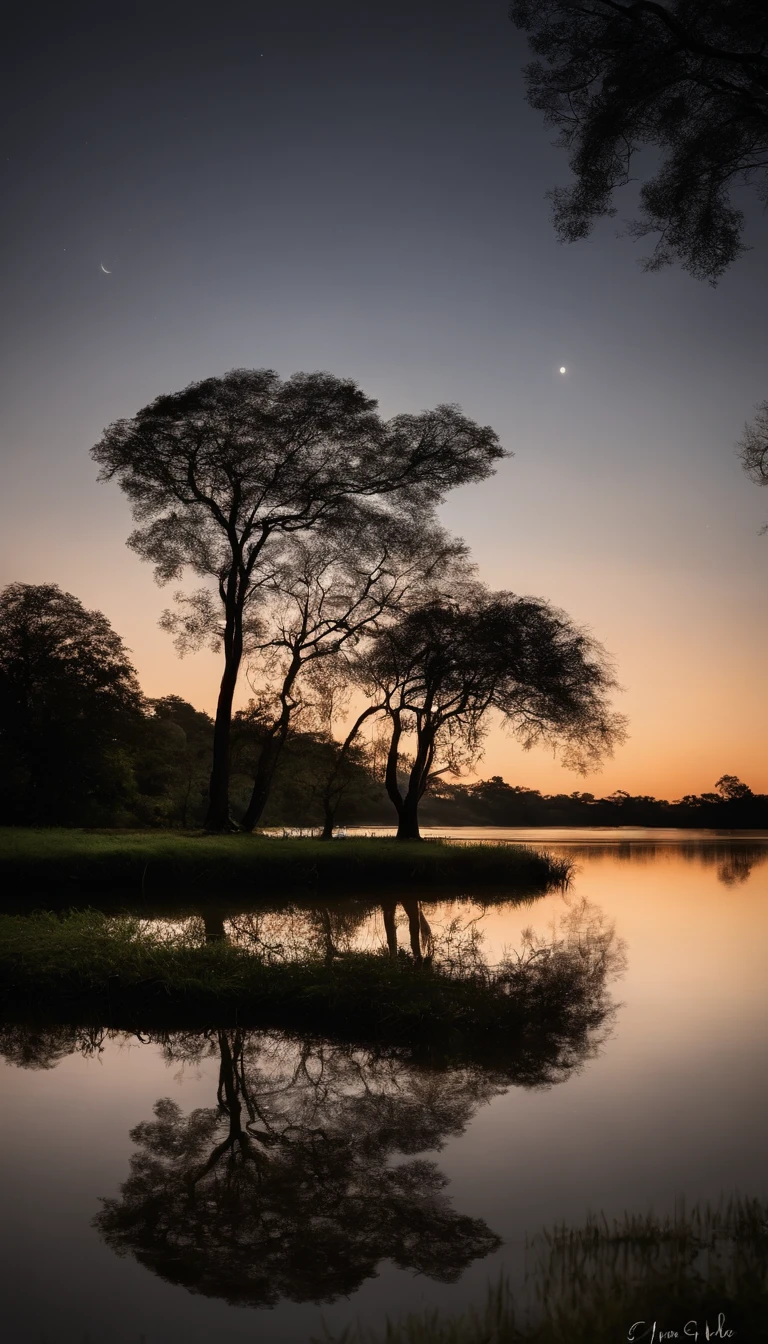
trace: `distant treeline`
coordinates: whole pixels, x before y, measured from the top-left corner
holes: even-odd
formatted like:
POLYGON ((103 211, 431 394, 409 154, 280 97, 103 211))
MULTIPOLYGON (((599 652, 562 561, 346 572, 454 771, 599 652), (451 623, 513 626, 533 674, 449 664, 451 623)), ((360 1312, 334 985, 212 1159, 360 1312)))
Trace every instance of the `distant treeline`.
POLYGON ((696 827, 725 829, 768 828, 768 795, 755 793, 734 775, 724 775, 717 781, 714 791, 670 801, 645 795, 634 796, 620 789, 601 799, 588 792, 548 795, 534 789, 509 785, 499 776, 472 784, 438 784, 425 799, 422 810, 425 825, 468 825, 516 827, 539 826, 609 826, 696 827))

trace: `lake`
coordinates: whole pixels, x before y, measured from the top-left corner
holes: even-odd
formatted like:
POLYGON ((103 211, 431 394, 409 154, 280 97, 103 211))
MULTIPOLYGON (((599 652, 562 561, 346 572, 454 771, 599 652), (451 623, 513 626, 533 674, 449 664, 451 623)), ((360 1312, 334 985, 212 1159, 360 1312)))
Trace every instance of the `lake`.
MULTIPOLYGON (((582 1225, 591 1212, 617 1218, 743 1195, 768 1197, 766 1030, 768 1022, 768 835, 623 831, 497 832, 472 828, 454 838, 520 839, 568 854, 577 866, 570 890, 523 903, 465 898, 420 902, 421 935, 440 956, 498 965, 506 957, 566 954, 591 958, 593 1005, 578 1002, 579 1021, 557 1041, 535 1041, 506 1068, 484 1067, 469 1059, 446 1065, 262 1032, 142 1033, 12 1027, 4 1031, 1 1156, 4 1214, 2 1235, 3 1320, 8 1344, 212 1344, 297 1343, 359 1319, 371 1325, 426 1305, 454 1311, 484 1295, 487 1283, 505 1269, 522 1293, 530 1237, 555 1224, 582 1225), (260 1148, 248 1177, 259 1197, 248 1213, 215 1156, 234 1111, 260 1148), (225 1128, 218 1098, 230 1104, 225 1128)), ((391 947, 393 923, 376 894, 361 892, 358 899, 293 902, 284 912, 228 911, 223 932, 282 958, 329 938, 335 951, 391 947)), ((394 914, 396 940, 408 956, 415 918, 401 903, 394 914)))

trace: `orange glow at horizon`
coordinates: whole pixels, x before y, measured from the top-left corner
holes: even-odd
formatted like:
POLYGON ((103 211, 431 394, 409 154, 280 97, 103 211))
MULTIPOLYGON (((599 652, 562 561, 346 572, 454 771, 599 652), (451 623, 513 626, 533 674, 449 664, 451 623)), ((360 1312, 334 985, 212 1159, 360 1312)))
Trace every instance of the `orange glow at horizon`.
MULTIPOLYGON (((613 704, 629 718, 629 739, 599 772, 585 777, 563 768, 547 748, 535 748, 527 753, 499 724, 492 725, 473 778, 501 775, 509 784, 536 788, 545 794, 587 791, 601 797, 618 788, 672 800, 685 794, 710 791, 722 773, 736 774, 756 792, 768 792, 768 761, 762 668, 767 664, 753 645, 753 658, 746 660, 735 639, 713 660, 708 626, 692 602, 684 620, 677 609, 641 610, 622 628, 608 602, 597 602, 592 628, 601 634, 616 663, 618 681, 625 689, 615 695, 613 704)), ((121 601, 117 611, 110 600, 110 575, 89 591, 83 574, 64 584, 90 606, 104 610, 129 647, 145 694, 151 697, 175 693, 213 715, 221 670, 219 656, 208 649, 179 659, 169 636, 156 626, 161 611, 172 604, 174 585, 158 590, 147 567, 126 556, 128 572, 120 575, 121 601)), ((236 703, 244 706, 251 693, 242 671, 236 703)), ((736 632, 740 624, 738 610, 732 605, 730 616, 736 632)), ((576 594, 561 604, 574 614, 576 594)), ((752 634, 765 644, 765 637, 752 622, 752 634)))

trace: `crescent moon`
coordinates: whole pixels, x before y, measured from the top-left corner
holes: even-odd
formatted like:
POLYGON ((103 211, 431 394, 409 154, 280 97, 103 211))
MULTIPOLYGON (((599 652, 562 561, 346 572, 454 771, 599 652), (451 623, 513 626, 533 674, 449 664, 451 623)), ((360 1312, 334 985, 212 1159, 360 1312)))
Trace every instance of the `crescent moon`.
POLYGON ((103 263, 100 263, 100 269, 101 269, 103 273, 108 275, 112 273, 112 272, 106 269, 103 265, 103 263))

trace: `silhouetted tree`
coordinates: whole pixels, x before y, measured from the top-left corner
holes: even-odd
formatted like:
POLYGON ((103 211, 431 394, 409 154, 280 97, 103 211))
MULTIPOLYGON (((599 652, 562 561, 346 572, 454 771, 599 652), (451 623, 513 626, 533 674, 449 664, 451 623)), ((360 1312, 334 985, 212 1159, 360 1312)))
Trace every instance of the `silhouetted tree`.
POLYGON ((330 765, 323 782, 321 793, 323 813, 321 839, 327 841, 331 840, 342 800, 354 790, 360 790, 361 774, 368 785, 366 792, 371 793, 375 784, 370 753, 358 740, 363 724, 374 716, 386 711, 386 702, 370 704, 357 716, 341 742, 333 741, 330 765))
POLYGON ((101 612, 87 610, 77 598, 53 584, 33 585, 14 582, 0 593, 0 755, 3 765, 0 792, 4 820, 50 824, 99 819, 103 810, 117 810, 134 792, 128 748, 135 743, 142 721, 142 699, 134 670, 122 641, 101 612))
POLYGON ((752 798, 754 796, 750 787, 741 781, 737 776, 725 774, 716 781, 715 788, 718 794, 727 801, 741 801, 752 798))
POLYGON ((559 144, 567 149, 575 184, 552 192, 556 230, 563 241, 585 238, 598 217, 615 215, 615 190, 630 181, 637 150, 648 146, 661 156, 660 168, 641 186, 641 219, 628 228, 634 236, 661 235, 645 268, 653 270, 676 260, 695 277, 715 282, 742 250, 743 214, 731 201, 732 189, 746 182, 764 198, 768 179, 768 8, 761 0, 514 0, 510 8, 512 21, 527 32, 533 51, 542 59, 526 67, 530 104, 544 112, 546 121, 560 130, 559 144))
POLYGON ((624 735, 624 719, 608 710, 608 693, 616 687, 603 649, 563 614, 540 600, 490 592, 468 584, 460 598, 437 597, 378 634, 361 670, 377 697, 385 697, 391 730, 385 777, 387 791, 398 815, 398 839, 419 839, 418 805, 431 780, 445 772, 456 774, 475 763, 480 753, 490 711, 496 710, 526 749, 542 741, 564 748, 564 763, 578 769, 594 768, 624 735), (415 755, 408 768, 405 792, 401 791, 398 768, 402 737, 410 731, 416 737, 415 755))
POLYGON ((175 694, 147 701, 148 712, 139 746, 134 757, 134 771, 138 796, 134 808, 143 823, 178 826, 202 825, 212 756, 213 723, 210 717, 175 694))
MULTIPOLYGON (((743 468, 751 480, 762 486, 768 485, 768 401, 764 401, 757 408, 756 414, 752 422, 745 425, 743 436, 738 445, 739 453, 743 468)), ((768 523, 760 531, 768 532, 768 523)))
POLYGON ((346 664, 342 656, 375 631, 384 619, 393 617, 416 591, 463 556, 466 548, 437 528, 424 527, 422 521, 397 521, 369 510, 359 511, 342 534, 315 535, 292 544, 264 590, 266 612, 262 619, 264 630, 253 646, 262 657, 256 668, 267 677, 257 701, 264 729, 251 798, 242 820, 243 829, 251 831, 262 817, 278 762, 292 723, 306 711, 319 723, 333 718, 333 701, 343 687, 346 664))
POLYGON ((207 829, 229 828, 228 757, 232 704, 244 647, 244 622, 271 573, 273 556, 288 533, 344 527, 351 501, 376 497, 382 511, 387 500, 394 514, 428 513, 449 488, 487 476, 503 452, 493 431, 469 421, 455 406, 444 406, 416 415, 400 415, 385 423, 376 414, 376 404, 352 382, 325 373, 297 374, 284 382, 271 370, 236 370, 196 383, 177 393, 159 397, 131 419, 112 424, 91 452, 102 468, 100 479, 118 478, 140 524, 127 543, 153 565, 159 583, 179 577, 186 567, 216 583, 217 599, 206 589, 196 596, 203 624, 209 624, 212 602, 219 601, 224 664, 216 715, 207 829))

